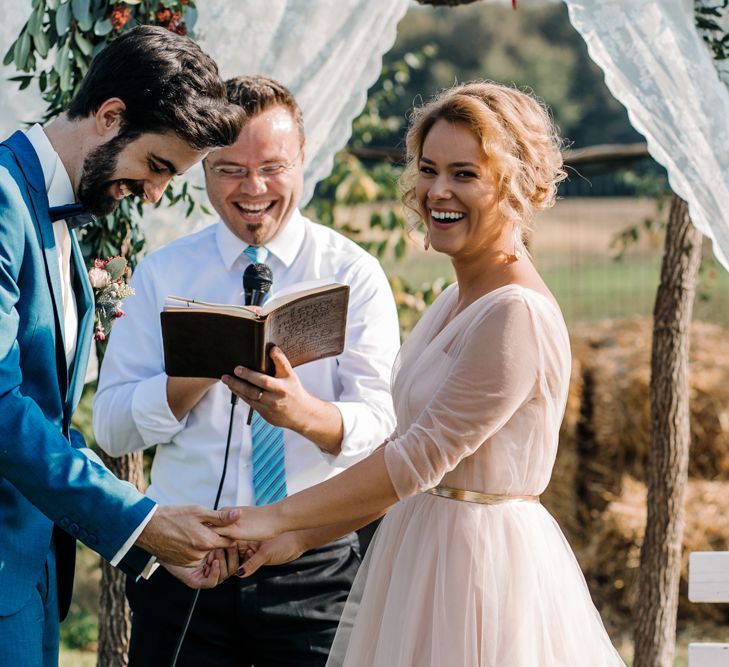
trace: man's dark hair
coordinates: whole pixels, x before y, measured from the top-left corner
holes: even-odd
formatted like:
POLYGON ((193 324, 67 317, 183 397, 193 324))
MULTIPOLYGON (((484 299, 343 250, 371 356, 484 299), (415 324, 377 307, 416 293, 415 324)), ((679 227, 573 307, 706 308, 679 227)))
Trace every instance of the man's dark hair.
POLYGON ((293 95, 286 87, 274 80, 261 75, 234 77, 226 81, 228 101, 244 109, 248 118, 253 117, 276 106, 282 106, 290 112, 297 125, 302 146, 305 138, 303 116, 300 108, 293 95))
POLYGON ((244 115, 239 108, 227 102, 225 86, 218 73, 217 64, 191 40, 160 27, 143 25, 138 26, 114 40, 95 57, 67 111, 69 119, 85 118, 97 112, 105 100, 117 97, 127 106, 122 116, 122 133, 128 138, 135 138, 146 132, 162 133, 171 131, 197 151, 230 145, 236 141, 244 120, 244 115))

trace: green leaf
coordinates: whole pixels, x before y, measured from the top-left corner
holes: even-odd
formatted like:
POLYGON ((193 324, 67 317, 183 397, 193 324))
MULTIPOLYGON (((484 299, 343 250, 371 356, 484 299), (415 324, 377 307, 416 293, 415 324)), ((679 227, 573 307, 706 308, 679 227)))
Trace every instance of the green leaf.
POLYGON ((198 17, 198 10, 190 5, 186 5, 188 6, 184 6, 183 19, 187 26, 188 30, 188 34, 190 34, 194 31, 194 27, 197 21, 198 17))
POLYGON ((90 12, 90 0, 71 0, 71 3, 73 15, 78 22, 85 20, 88 16, 90 12))
POLYGON ((82 52, 78 50, 73 50, 73 58, 77 67, 80 71, 81 76, 85 75, 85 74, 88 69, 88 60, 86 56, 82 52))
POLYGON ((16 40, 10 47, 6 53, 3 60, 3 66, 7 66, 11 64, 14 60, 14 54, 16 45, 18 40, 16 40))
POLYGON ((14 51, 14 59, 17 69, 21 70, 25 70, 31 46, 31 38, 27 31, 24 31, 16 43, 14 51))
POLYGON ((87 33, 91 31, 94 24, 94 16, 90 11, 83 20, 78 20, 78 29, 82 31, 83 33, 87 33))
POLYGON ((33 78, 33 75, 17 75, 19 76, 9 77, 8 81, 19 82, 19 90, 22 90, 28 87, 33 78))
POLYGON ((41 32, 45 6, 40 5, 35 7, 29 18, 27 29, 31 36, 36 37, 40 31, 41 32))
POLYGON ((55 20, 56 31, 57 31, 59 38, 66 34, 70 26, 71 18, 71 4, 67 2, 60 5, 56 13, 55 20))
POLYGON ((54 60, 54 67, 57 72, 61 75, 64 62, 68 62, 69 44, 67 40, 57 51, 54 60))
POLYGON ((81 32, 77 30, 74 34, 74 39, 80 51, 86 56, 91 56, 93 50, 93 46, 91 42, 86 39, 81 32))
POLYGON ((48 54, 50 47, 47 36, 45 32, 41 31, 33 38, 35 49, 41 58, 45 58, 48 54))
POLYGON ((122 257, 116 257, 110 260, 109 260, 105 268, 110 274, 113 281, 117 280, 123 276, 126 270, 127 264, 126 260, 122 257))
POLYGON ((42 71, 39 77, 39 88, 41 92, 45 92, 47 85, 47 75, 45 71, 42 71))
POLYGON ((66 92, 70 91, 72 87, 72 67, 69 61, 65 60, 63 63, 62 68, 60 74, 60 87, 61 91, 66 92))
POLYGON ((107 18, 97 20, 94 26, 94 33, 98 36, 104 36, 110 33, 112 29, 112 25, 110 20, 107 18))
POLYGON ((398 240, 395 246, 394 251, 396 259, 401 259, 404 257, 406 250, 406 244, 405 239, 403 235, 401 235, 398 240))

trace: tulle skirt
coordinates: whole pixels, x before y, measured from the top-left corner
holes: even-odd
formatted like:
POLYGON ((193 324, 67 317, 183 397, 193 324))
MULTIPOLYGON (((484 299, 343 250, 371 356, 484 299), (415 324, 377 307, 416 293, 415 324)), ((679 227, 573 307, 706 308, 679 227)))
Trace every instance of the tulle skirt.
POLYGON ((539 503, 483 505, 420 494, 397 504, 387 515, 378 530, 358 574, 344 612, 327 665, 331 667, 615 667, 625 665, 611 643, 593 603, 577 561, 555 520, 539 503))

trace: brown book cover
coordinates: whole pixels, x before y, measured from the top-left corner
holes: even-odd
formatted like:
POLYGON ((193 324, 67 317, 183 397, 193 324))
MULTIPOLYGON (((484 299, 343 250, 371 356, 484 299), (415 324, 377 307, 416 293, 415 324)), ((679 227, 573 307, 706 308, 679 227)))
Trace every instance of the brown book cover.
POLYGON ((231 375, 235 367, 239 365, 270 374, 274 373, 273 364, 267 352, 274 344, 282 348, 293 367, 321 358, 339 355, 344 347, 349 287, 338 282, 295 290, 270 300, 258 314, 242 306, 213 304, 171 296, 160 317, 164 350, 165 372, 171 377, 197 377, 218 378, 226 374, 231 375))

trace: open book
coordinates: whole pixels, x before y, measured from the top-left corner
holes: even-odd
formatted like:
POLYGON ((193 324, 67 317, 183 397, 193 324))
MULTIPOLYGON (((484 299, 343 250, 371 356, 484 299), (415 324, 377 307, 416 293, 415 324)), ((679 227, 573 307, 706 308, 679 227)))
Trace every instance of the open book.
POLYGON ((232 375, 234 368, 239 365, 273 375, 274 368, 267 351, 274 345, 280 347, 293 366, 342 353, 344 345, 349 287, 343 284, 310 281, 295 285, 273 298, 257 313, 251 308, 238 305, 215 304, 178 297, 168 297, 160 317, 164 350, 165 372, 170 376, 219 378, 225 374, 232 375))

